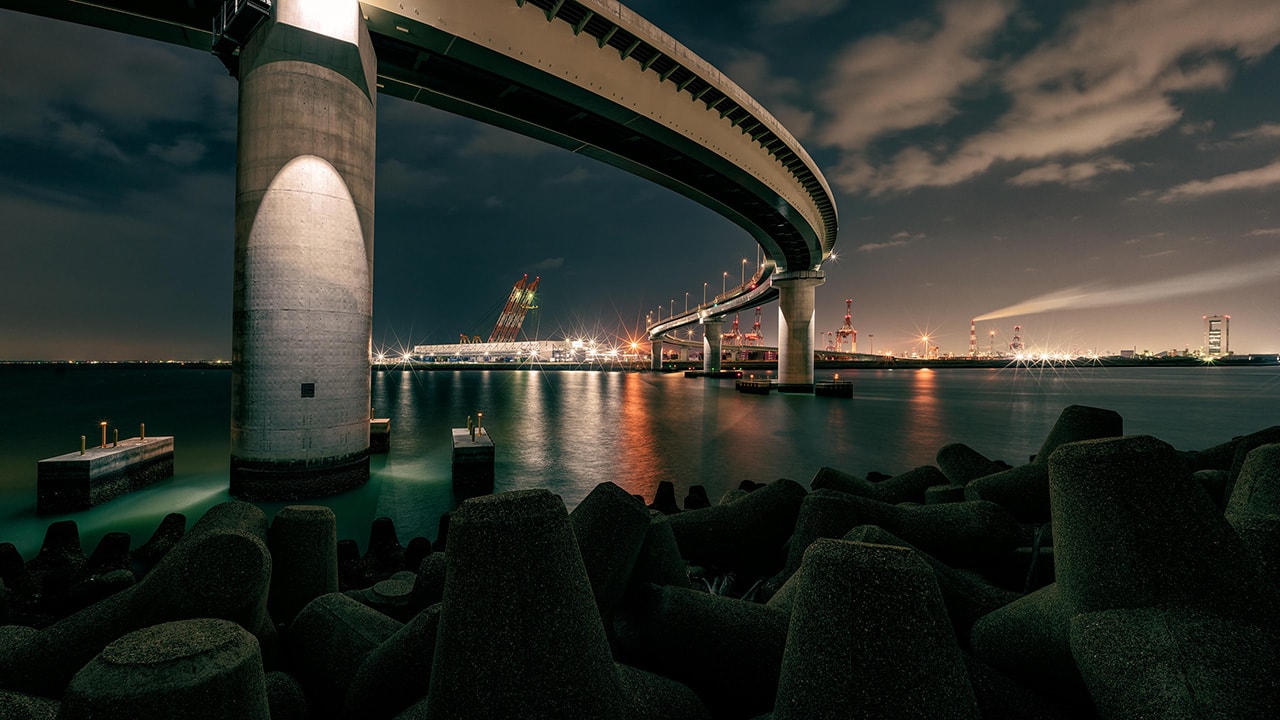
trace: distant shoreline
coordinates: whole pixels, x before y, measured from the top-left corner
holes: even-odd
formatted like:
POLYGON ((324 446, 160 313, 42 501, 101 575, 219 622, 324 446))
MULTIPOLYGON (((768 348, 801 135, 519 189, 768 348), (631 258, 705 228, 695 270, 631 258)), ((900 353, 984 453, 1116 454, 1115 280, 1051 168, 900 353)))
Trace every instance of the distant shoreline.
MULTIPOLYGON (((1067 360, 1016 359, 1010 358, 978 359, 961 358, 931 359, 889 357, 873 360, 815 360, 815 370, 897 369, 986 369, 1060 367, 1084 368, 1101 367, 1110 369, 1132 367, 1155 368, 1255 367, 1280 366, 1280 353, 1234 355, 1209 361, 1196 357, 1108 357, 1067 360)), ((579 363, 569 362, 442 362, 400 361, 392 363, 372 363, 371 370, 383 371, 406 370, 517 370, 530 369, 564 371, 573 370, 587 370, 621 372, 652 372, 648 362, 579 363)), ((224 361, 22 361, 0 360, 0 366, 85 367, 176 367, 184 369, 231 369, 231 363, 224 361)), ((777 361, 724 361, 721 366, 726 370, 762 371, 777 370, 777 361)), ((664 362, 660 372, 680 372, 703 367, 701 361, 664 362)))

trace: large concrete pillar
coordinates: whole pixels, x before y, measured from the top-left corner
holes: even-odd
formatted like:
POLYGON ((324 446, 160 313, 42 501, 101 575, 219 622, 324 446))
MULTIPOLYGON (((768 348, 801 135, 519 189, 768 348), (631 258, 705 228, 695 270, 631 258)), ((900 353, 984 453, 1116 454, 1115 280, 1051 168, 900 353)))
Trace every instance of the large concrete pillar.
POLYGON ((779 290, 779 328, 778 389, 782 392, 813 392, 814 380, 814 336, 815 288, 826 280, 822 272, 808 271, 798 271, 775 276, 773 283, 779 290))
POLYGON ((663 342, 661 338, 651 340, 651 370, 662 370, 662 362, 663 342))
POLYGON ((704 319, 702 323, 704 327, 703 348, 703 372, 708 373, 717 373, 721 371, 722 355, 722 318, 704 319))
POLYGON ((231 493, 246 499, 288 500, 332 494, 364 484, 368 479, 375 148, 376 57, 357 0, 276 0, 271 17, 253 35, 240 53, 231 433, 231 493))

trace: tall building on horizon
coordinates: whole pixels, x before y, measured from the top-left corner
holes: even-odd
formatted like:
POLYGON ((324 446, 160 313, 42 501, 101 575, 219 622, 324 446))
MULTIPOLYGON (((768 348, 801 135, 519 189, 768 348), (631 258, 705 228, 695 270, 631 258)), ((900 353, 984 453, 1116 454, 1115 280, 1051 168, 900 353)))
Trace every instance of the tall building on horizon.
POLYGON ((1230 355, 1229 338, 1229 315, 1214 315, 1210 316, 1203 316, 1204 330, 1204 340, 1203 351, 1206 356, 1225 356, 1230 355))

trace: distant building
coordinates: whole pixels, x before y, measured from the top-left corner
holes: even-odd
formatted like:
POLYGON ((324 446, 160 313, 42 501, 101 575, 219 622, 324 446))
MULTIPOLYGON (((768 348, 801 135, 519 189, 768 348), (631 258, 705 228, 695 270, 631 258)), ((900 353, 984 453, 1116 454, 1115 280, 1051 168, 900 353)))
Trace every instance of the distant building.
POLYGON ((1204 355, 1209 356, 1225 356, 1230 355, 1229 336, 1229 328, 1230 316, 1224 315, 1203 316, 1204 338, 1204 355))

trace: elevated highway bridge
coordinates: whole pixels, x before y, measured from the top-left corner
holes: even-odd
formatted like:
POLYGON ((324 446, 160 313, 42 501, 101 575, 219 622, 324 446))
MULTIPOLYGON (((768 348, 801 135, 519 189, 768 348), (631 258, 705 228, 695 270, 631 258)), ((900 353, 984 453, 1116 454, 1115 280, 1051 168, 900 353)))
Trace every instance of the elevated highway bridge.
POLYGON ((781 387, 811 391, 813 380, 813 297, 837 234, 837 213, 829 186, 809 154, 777 120, 729 78, 655 26, 613 0, 75 0, 0 0, 0 6, 215 53, 239 82, 231 461, 233 493, 250 499, 292 499, 345 490, 368 479, 369 340, 371 335, 376 105, 378 93, 424 103, 512 130, 606 162, 686 195, 738 224, 758 242, 772 271, 766 281, 727 300, 696 321, 714 322, 725 314, 779 297, 781 387))

